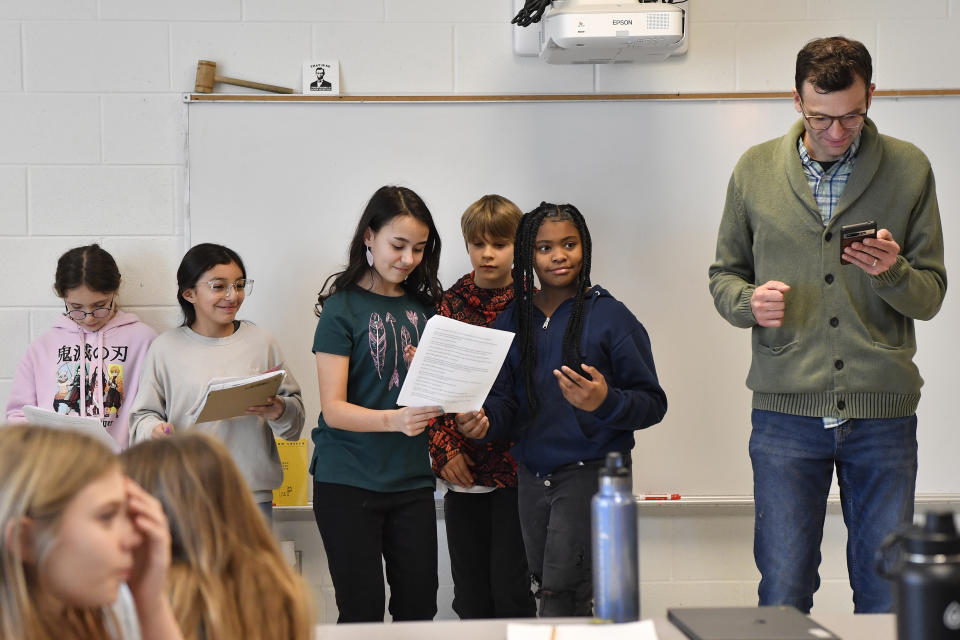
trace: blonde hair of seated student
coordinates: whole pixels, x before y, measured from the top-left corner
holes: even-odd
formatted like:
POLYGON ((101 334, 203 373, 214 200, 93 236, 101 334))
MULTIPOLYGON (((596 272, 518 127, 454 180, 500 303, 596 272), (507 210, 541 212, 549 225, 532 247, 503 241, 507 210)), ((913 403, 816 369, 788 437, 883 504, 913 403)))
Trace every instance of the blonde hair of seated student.
POLYGON ((118 459, 105 445, 79 433, 28 425, 0 426, 0 640, 102 639, 136 637, 137 615, 130 600, 117 601, 121 583, 129 583, 137 609, 147 610, 146 617, 140 616, 140 638, 180 638, 162 587, 169 556, 169 533, 159 503, 123 477, 118 459))
POLYGON ((173 610, 185 637, 206 640, 282 640, 311 638, 313 625, 306 586, 284 560, 275 539, 230 454, 220 442, 203 433, 181 433, 170 437, 141 442, 122 453, 121 458, 127 473, 160 501, 170 522, 173 554, 168 584, 173 610))

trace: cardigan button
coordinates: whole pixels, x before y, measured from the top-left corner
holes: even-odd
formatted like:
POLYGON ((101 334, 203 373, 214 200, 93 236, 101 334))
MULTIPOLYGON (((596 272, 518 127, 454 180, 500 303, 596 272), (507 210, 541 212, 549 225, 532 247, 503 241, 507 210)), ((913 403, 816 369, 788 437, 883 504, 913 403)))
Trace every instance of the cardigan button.
POLYGON ((838 410, 844 410, 846 405, 844 399, 843 401, 842 399, 837 401, 837 406, 838 410))
POLYGON ((837 327, 839 323, 839 321, 837 317, 834 317, 830 318, 829 322, 832 327, 837 327))
POLYGON ((829 242, 832 238, 832 233, 830 232, 826 232, 824 236, 824 240, 827 242, 829 242))
POLYGON ((835 367, 838 371, 839 370, 843 369, 844 365, 843 361, 839 359, 835 361, 835 367))
POLYGON ((831 284, 834 280, 834 276, 833 275, 828 273, 825 277, 825 281, 827 284, 831 284))

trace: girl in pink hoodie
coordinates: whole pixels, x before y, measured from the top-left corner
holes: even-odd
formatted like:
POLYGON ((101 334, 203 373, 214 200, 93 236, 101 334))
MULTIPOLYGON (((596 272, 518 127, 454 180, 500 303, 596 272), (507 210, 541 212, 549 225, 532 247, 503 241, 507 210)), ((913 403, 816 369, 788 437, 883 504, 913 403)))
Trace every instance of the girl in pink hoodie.
POLYGON ((97 244, 67 250, 59 259, 54 284, 55 293, 64 300, 65 312, 50 329, 33 342, 17 366, 7 406, 7 419, 11 422, 24 422, 23 406, 34 406, 63 414, 99 417, 119 449, 126 448, 129 440, 128 425, 130 408, 137 389, 141 363, 156 333, 135 315, 119 310, 117 298, 121 277, 114 258, 97 244))

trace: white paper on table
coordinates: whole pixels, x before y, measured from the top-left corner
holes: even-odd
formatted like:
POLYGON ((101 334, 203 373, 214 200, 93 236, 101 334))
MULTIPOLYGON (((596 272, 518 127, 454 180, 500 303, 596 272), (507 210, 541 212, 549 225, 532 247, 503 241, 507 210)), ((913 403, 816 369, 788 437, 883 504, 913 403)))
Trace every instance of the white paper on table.
POLYGON ((506 640, 659 640, 652 619, 638 622, 611 624, 607 623, 584 624, 507 623, 506 640))
POLYGON ((26 420, 32 425, 78 431, 90 436, 111 448, 114 452, 120 450, 118 444, 106 430, 100 419, 95 417, 68 416, 44 409, 32 406, 24 406, 23 410, 26 420))
POLYGON ((448 413, 461 413, 480 409, 498 375, 514 336, 511 332, 473 325, 435 314, 426 324, 396 403, 402 406, 440 406, 448 413))

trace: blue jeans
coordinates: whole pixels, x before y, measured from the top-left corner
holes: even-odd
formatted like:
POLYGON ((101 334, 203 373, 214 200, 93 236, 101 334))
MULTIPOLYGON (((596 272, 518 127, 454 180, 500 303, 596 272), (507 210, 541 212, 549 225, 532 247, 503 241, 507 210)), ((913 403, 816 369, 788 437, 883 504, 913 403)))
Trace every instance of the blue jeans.
POLYGON ((847 558, 849 576, 856 613, 891 612, 893 607, 891 584, 876 573, 874 557, 882 539, 902 523, 912 521, 917 467, 916 415, 892 419, 852 419, 834 429, 824 429, 822 419, 757 410, 752 411, 753 428, 749 446, 754 476, 755 520, 754 556, 760 574, 759 605, 789 605, 809 613, 820 581, 818 570, 827 498, 835 465, 837 474, 844 521, 848 531, 847 558))

